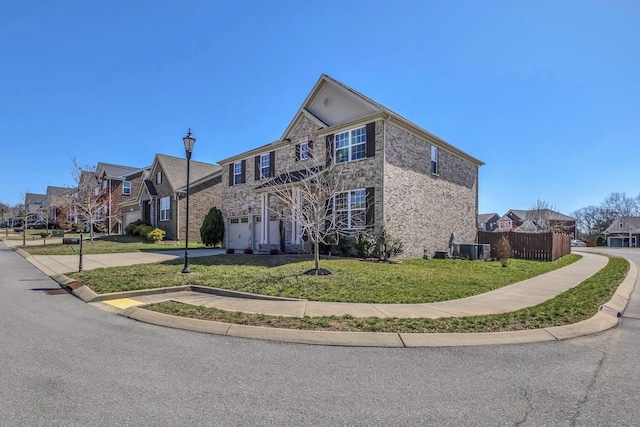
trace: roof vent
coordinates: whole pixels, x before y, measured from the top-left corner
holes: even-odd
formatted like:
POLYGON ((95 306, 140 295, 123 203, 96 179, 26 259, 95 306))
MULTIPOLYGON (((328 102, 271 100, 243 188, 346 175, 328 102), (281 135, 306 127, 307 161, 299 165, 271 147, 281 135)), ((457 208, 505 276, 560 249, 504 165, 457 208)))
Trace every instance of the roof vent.
POLYGON ((328 95, 324 97, 323 102, 324 107, 328 107, 330 106, 332 102, 332 98, 331 95, 328 95))

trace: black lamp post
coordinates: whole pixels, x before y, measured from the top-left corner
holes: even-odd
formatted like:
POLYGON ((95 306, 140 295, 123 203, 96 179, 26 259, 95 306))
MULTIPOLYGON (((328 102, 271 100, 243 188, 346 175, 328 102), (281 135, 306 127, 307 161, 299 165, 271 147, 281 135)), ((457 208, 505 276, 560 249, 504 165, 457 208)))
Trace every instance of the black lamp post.
POLYGON ((191 273, 189 266, 188 244, 189 236, 189 197, 190 175, 190 162, 192 153, 196 139, 191 136, 191 132, 189 127, 188 135, 183 138, 187 161, 187 173, 186 196, 186 221, 185 252, 185 263, 183 268, 182 273, 191 273))

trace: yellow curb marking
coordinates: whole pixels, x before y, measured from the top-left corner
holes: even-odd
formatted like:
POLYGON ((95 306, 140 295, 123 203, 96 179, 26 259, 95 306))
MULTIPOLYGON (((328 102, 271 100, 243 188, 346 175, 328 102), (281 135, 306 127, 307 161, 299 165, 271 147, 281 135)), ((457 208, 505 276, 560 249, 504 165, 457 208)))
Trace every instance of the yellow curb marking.
POLYGON ((121 309, 125 309, 134 306, 140 306, 145 304, 143 303, 129 298, 126 298, 122 299, 117 299, 113 300, 103 301, 105 303, 121 309))

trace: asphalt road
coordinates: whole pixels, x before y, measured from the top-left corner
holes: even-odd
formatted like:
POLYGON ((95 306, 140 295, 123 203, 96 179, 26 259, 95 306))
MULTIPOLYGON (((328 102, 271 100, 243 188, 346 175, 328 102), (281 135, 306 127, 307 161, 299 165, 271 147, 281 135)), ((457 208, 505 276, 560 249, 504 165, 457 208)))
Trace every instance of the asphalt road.
MULTIPOLYGON (((58 288, 57 284, 12 251, 0 243, 0 426, 79 426, 304 425, 325 426, 348 425, 520 426, 619 426, 640 424, 639 317, 638 286, 620 327, 597 335, 566 341, 537 344, 481 347, 396 349, 327 347, 278 343, 208 335, 142 324, 92 307, 69 295, 48 295, 37 289, 58 288)), ((629 251, 636 261, 640 264, 640 251, 629 251)))

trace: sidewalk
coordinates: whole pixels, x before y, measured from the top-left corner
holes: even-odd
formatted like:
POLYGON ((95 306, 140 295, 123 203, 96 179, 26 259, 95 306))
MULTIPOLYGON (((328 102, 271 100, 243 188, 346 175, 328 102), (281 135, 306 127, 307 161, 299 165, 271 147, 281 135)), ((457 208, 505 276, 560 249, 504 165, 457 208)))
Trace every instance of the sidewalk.
MULTIPOLYGON (((335 316, 350 315, 358 317, 438 318, 488 315, 515 311, 542 303, 579 284, 604 267, 609 260, 604 255, 581 251, 582 259, 566 267, 483 294, 456 300, 424 304, 362 304, 308 301, 250 295, 222 290, 187 287, 97 295, 85 286, 73 290, 74 294, 92 305, 137 320, 165 326, 230 336, 302 343, 329 345, 406 347, 421 346, 482 345, 546 341, 570 338, 600 332, 616 326, 633 290, 638 273, 636 265, 631 261, 629 274, 612 299, 592 318, 573 325, 542 329, 511 332, 438 334, 413 334, 309 331, 235 325, 170 316, 145 310, 140 307, 151 303, 173 301, 233 311, 279 316, 335 316)), ((83 269, 151 263, 183 257, 184 251, 88 255, 83 256, 83 269)), ((28 261, 66 287, 72 282, 64 273, 77 270, 78 256, 31 256, 19 250, 28 261)), ((190 250, 189 257, 215 255, 225 252, 220 249, 210 250, 190 250)))

